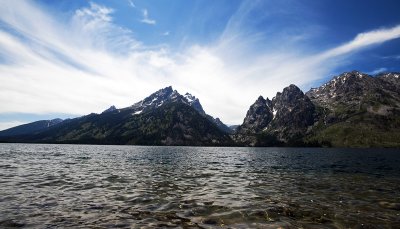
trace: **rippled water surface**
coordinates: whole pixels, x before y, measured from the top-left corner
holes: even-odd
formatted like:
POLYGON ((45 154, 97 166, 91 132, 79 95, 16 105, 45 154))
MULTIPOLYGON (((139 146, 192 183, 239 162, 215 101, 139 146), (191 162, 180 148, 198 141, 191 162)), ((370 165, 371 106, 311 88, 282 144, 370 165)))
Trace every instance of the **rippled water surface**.
POLYGON ((190 228, 337 228, 400 228, 400 151, 379 149, 363 150, 344 149, 250 148, 162 147, 58 145, 0 144, 0 228, 15 227, 44 228, 64 227, 81 228, 158 228, 167 227, 190 228))

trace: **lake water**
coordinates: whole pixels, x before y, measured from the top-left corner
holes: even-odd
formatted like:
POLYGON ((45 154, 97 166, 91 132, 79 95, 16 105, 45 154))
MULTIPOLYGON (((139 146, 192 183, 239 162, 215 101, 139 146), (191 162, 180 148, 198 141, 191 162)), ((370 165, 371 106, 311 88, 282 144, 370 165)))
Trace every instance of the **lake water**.
POLYGON ((45 228, 62 227, 85 228, 148 228, 170 227, 187 228, 324 228, 400 228, 400 151, 384 149, 330 149, 308 148, 236 148, 111 146, 0 144, 0 228, 13 227, 45 228))

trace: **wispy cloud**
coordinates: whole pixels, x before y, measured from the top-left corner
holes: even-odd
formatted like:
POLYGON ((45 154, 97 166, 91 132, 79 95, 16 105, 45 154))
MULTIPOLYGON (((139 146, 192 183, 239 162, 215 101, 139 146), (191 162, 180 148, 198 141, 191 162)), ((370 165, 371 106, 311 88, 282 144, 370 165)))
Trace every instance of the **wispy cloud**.
POLYGON ((367 74, 374 75, 381 73, 386 72, 389 70, 387 68, 384 67, 380 68, 379 68, 372 71, 367 74))
POLYGON ((157 22, 153 19, 150 19, 148 14, 148 10, 147 9, 143 9, 142 11, 143 17, 143 19, 141 19, 141 22, 146 24, 155 25, 156 23, 157 22))
POLYGON ((169 36, 171 34, 169 33, 171 32, 167 31, 161 34, 164 36, 169 36))
POLYGON ((135 8, 136 8, 136 6, 133 2, 132 0, 127 0, 130 7, 135 8))
POLYGON ((389 59, 400 60, 400 55, 394 55, 392 56, 386 56, 380 57, 383 59, 389 59))
POLYGON ((387 41, 395 39, 400 37, 400 25, 391 28, 387 28, 370 31, 358 34, 354 39, 346 43, 339 46, 326 51, 320 56, 325 58, 329 58, 353 52, 372 45, 380 44, 387 41))
MULTIPOLYGON (((191 45, 179 53, 173 52, 166 48, 149 48, 135 38, 132 31, 117 25, 113 22, 113 9, 93 3, 87 7, 77 10, 69 22, 62 22, 31 1, 14 1, 0 0, 0 21, 6 26, 0 27, 0 55, 7 60, 0 64, 0 113, 18 112, 23 113, 65 113, 81 115, 93 112, 100 112, 112 104, 118 107, 126 107, 141 99, 159 88, 171 85, 182 93, 188 91, 199 97, 206 111, 228 123, 236 124, 241 122, 249 106, 260 94, 270 97, 290 83, 294 83, 305 88, 310 84, 330 73, 337 64, 332 58, 342 57, 363 48, 397 38, 399 26, 363 33, 346 43, 330 49, 312 53, 302 51, 301 42, 293 42, 293 35, 280 39, 281 45, 272 45, 266 48, 262 46, 265 34, 255 34, 241 27, 246 27, 242 22, 257 5, 251 1, 247 2, 230 21, 220 39, 207 45, 191 45)), ((144 23, 155 24, 155 20, 150 19, 147 11, 143 11, 144 23)))

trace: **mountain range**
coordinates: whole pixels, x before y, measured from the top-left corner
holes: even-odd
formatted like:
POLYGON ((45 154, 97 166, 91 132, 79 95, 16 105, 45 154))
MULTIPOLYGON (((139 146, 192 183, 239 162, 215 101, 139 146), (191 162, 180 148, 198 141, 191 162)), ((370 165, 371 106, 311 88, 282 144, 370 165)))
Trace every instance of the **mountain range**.
POLYGON ((400 147, 400 73, 387 73, 373 76, 356 71, 343 73, 317 88, 313 88, 305 93, 295 85, 289 85, 271 99, 260 96, 250 107, 241 125, 227 126, 219 119, 213 117, 205 112, 198 98, 188 93, 182 95, 170 87, 163 88, 129 107, 118 109, 113 105, 98 115, 94 113, 77 118, 63 120, 59 119, 39 121, 11 128, 0 132, 0 142, 68 143, 95 144, 170 145, 223 146, 314 146, 337 147, 400 147))

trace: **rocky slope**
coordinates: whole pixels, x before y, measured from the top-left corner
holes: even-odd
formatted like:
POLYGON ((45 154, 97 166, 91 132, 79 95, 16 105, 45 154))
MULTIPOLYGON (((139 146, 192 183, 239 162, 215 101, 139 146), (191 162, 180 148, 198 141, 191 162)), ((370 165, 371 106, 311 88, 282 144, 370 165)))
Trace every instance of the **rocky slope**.
POLYGON ((267 146, 285 145, 290 146, 326 146, 349 147, 400 147, 400 73, 389 73, 372 76, 356 71, 342 73, 318 88, 313 88, 305 94, 293 84, 285 88, 282 93, 277 93, 273 100, 264 99, 261 95, 249 109, 242 125, 238 127, 234 139, 244 145, 267 146))
POLYGON ((269 99, 265 100, 261 95, 255 102, 255 103, 251 105, 244 119, 243 124, 237 127, 236 132, 243 135, 248 135, 255 134, 265 129, 272 120, 274 115, 273 113, 272 104, 269 99))
POLYGON ((238 127, 237 132, 234 138, 243 144, 250 145, 290 145, 297 144, 305 135, 310 126, 312 126, 316 117, 315 106, 305 94, 295 85, 291 85, 285 88, 284 88, 282 93, 278 92, 272 100, 264 99, 261 95, 250 108, 244 120, 243 124, 238 127))
POLYGON ((219 118, 214 118, 206 113, 203 109, 202 105, 200 103, 199 99, 192 95, 188 93, 183 95, 179 94, 176 90, 173 90, 171 86, 169 86, 154 93, 149 96, 141 101, 136 103, 130 107, 125 109, 131 109, 135 114, 139 114, 146 111, 155 109, 165 104, 173 102, 182 103, 192 107, 194 109, 201 115, 208 119, 213 123, 222 131, 227 133, 231 133, 231 129, 221 122, 219 118))
POLYGON ((326 144, 335 146, 374 147, 393 147, 400 146, 400 89, 399 85, 400 81, 398 73, 388 73, 379 75, 374 77, 357 71, 342 73, 320 87, 312 89, 306 94, 318 108, 320 117, 313 130, 306 140, 316 142, 320 144, 326 144))

